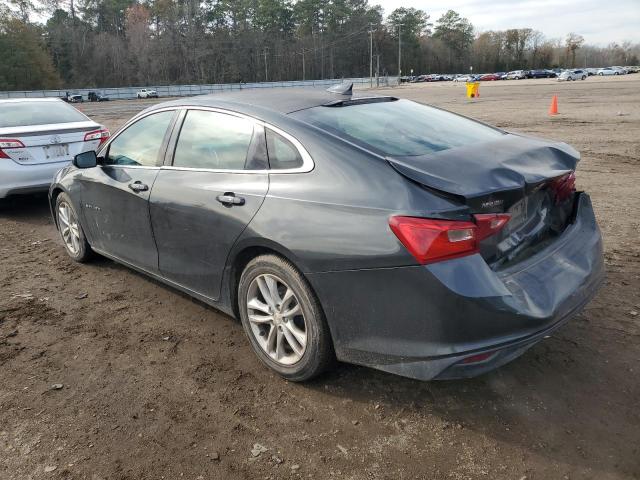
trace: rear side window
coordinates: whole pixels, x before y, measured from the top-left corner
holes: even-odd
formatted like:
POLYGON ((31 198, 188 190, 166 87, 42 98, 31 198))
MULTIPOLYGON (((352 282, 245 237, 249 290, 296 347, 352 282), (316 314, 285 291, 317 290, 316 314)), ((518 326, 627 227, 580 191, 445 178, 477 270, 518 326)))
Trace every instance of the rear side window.
POLYGON ((303 164, 303 160, 298 149, 288 140, 270 129, 266 129, 266 135, 268 155, 270 168, 273 170, 292 169, 301 167, 303 164))
POLYGON ((175 112, 171 111, 166 111, 147 116, 134 123, 116 137, 110 144, 107 157, 104 163, 108 165, 141 166, 151 167, 159 165, 159 154, 166 132, 175 112))
POLYGON ((190 110, 187 114, 181 129, 175 152, 173 165, 177 167, 229 170, 244 170, 253 135, 254 125, 250 120, 226 114, 208 111, 190 110))
POLYGON ((0 127, 14 127, 64 123, 77 122, 85 122, 89 119, 73 107, 61 101, 36 101, 12 102, 0 102, 0 127))

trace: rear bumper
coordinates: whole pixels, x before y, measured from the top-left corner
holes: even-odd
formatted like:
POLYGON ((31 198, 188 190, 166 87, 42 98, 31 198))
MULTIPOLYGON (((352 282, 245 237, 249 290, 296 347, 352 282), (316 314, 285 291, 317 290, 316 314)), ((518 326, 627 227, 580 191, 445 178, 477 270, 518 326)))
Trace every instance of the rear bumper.
POLYGON ((479 375, 514 359, 577 313, 596 293, 604 278, 602 242, 589 197, 581 193, 577 199, 577 218, 551 246, 508 270, 494 273, 479 255, 422 266, 307 274, 319 296, 330 326, 339 359, 418 379, 455 378, 479 375), (470 364, 460 364, 463 359, 484 352, 493 352, 486 361, 470 364))
POLYGON ((40 191, 47 191, 57 171, 69 164, 69 161, 43 164, 25 165, 17 163, 9 159, 0 159, 0 198, 4 198, 12 194, 29 193, 40 191))

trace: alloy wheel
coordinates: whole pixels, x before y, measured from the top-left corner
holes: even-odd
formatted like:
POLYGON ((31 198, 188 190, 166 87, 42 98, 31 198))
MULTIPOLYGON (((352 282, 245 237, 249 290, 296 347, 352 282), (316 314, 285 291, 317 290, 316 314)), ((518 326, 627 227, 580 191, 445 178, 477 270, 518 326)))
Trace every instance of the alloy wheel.
POLYGON ((80 229, 75 212, 68 203, 63 201, 58 205, 58 218, 59 228, 64 242, 69 251, 74 255, 78 254, 80 250, 80 229))
POLYGON ((284 281, 272 274, 262 274, 253 279, 248 289, 247 296, 247 313, 250 326, 255 339, 265 353, 272 359, 282 365, 291 365, 296 363, 303 357, 307 344, 307 330, 304 314, 300 303, 292 288, 287 285, 284 281))

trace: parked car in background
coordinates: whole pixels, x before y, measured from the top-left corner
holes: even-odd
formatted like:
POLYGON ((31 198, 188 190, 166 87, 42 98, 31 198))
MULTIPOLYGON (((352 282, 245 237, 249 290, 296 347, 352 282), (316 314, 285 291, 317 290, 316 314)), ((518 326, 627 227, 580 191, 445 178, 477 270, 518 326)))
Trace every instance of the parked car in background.
POLYGON ((485 74, 480 76, 479 81, 494 81, 501 80, 501 76, 497 74, 491 73, 489 74, 485 74))
POLYGON ((615 67, 603 67, 605 68, 600 68, 597 72, 598 77, 599 76, 610 76, 619 75, 623 75, 627 72, 615 67))
POLYGON ((426 105, 340 86, 331 92, 302 89, 247 90, 166 102, 142 111, 96 152, 83 153, 58 174, 50 190, 50 205, 66 251, 75 261, 87 261, 94 250, 240 318, 249 342, 259 360, 289 381, 309 380, 333 365, 333 358, 423 380, 477 376, 515 359, 581 310, 603 282, 602 241, 588 194, 575 191, 575 171, 580 154, 566 144, 511 133, 426 105))
POLYGON ((88 94, 88 100, 91 102, 100 102, 109 101, 109 97, 99 92, 90 91, 88 94))
POLYGON ((455 82, 470 82, 475 81, 475 77, 473 75, 469 75, 468 74, 464 75, 461 75, 457 76, 452 80, 455 82))
POLYGON ((550 78, 557 77, 555 73, 548 70, 542 69, 538 69, 536 70, 530 70, 527 74, 527 78, 550 78))
POLYGON ((640 72, 640 66, 625 66, 626 69, 629 74, 636 73, 640 72))
POLYGON ((66 101, 70 103, 82 103, 84 100, 82 95, 78 93, 71 93, 67 92, 66 95, 66 101))
POLYGON ((523 70, 518 70, 514 71, 507 72, 506 79, 513 80, 518 80, 527 78, 527 71, 523 70))
POLYGON ((592 76, 597 74, 598 69, 596 68, 585 68, 584 70, 586 71, 588 76, 592 76))
POLYGON ((0 198, 15 194, 47 190, 56 172, 70 162, 76 154, 97 149, 109 136, 108 130, 91 120, 75 108, 56 98, 41 98, 39 99, 20 99, 0 100, 0 198))
POLYGON ((155 98, 159 98, 157 91, 152 89, 142 89, 137 92, 137 99, 155 98))
POLYGON ((583 70, 579 69, 573 70, 565 70, 557 77, 558 81, 565 81, 584 80, 588 77, 587 72, 583 70))
POLYGON ((628 70, 624 67, 620 66, 613 66, 612 68, 617 71, 622 75, 628 74, 628 70))

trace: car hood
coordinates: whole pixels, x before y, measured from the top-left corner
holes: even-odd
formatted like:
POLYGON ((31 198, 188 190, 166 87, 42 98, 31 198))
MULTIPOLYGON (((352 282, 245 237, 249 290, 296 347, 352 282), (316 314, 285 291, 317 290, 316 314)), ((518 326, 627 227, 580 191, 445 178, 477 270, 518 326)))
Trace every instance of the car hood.
POLYGON ((533 137, 507 133, 498 140, 455 148, 420 156, 398 157, 388 157, 387 161, 402 175, 431 189, 457 197, 477 211, 494 211, 509 207, 543 182, 563 175, 575 169, 580 157, 577 151, 565 143, 549 141, 533 137))

